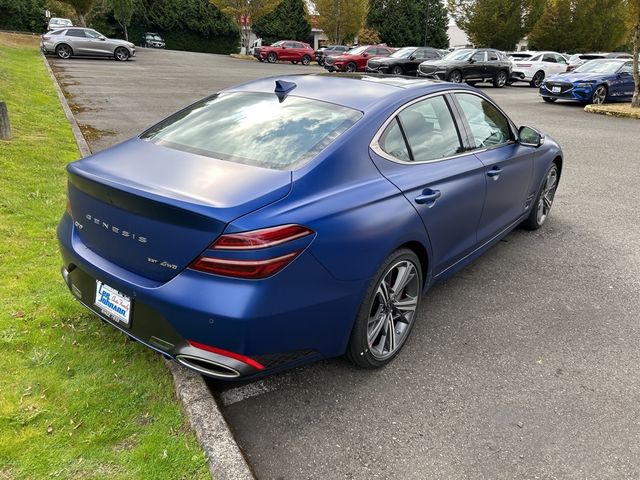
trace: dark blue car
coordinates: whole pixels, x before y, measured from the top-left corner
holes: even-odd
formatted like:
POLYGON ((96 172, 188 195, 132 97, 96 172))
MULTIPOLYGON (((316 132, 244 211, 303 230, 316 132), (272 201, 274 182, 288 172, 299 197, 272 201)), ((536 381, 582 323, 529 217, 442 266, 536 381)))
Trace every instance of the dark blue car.
POLYGON ((345 354, 360 367, 373 368, 385 365, 399 352, 411 332, 421 298, 429 286, 461 269, 518 225, 539 229, 549 214, 562 169, 563 155, 557 143, 529 127, 518 128, 490 98, 474 88, 429 80, 351 76, 300 75, 259 80, 232 87, 189 106, 135 138, 68 166, 68 207, 57 229, 63 258, 62 276, 74 296, 103 320, 155 350, 203 374, 225 379, 253 377, 318 359, 345 354))
POLYGON ((635 84, 633 78, 632 60, 626 59, 602 59, 589 61, 571 72, 557 74, 549 77, 543 82, 540 88, 540 94, 545 102, 554 102, 559 99, 576 101, 586 103, 601 104, 614 101, 630 101, 633 95, 635 84))

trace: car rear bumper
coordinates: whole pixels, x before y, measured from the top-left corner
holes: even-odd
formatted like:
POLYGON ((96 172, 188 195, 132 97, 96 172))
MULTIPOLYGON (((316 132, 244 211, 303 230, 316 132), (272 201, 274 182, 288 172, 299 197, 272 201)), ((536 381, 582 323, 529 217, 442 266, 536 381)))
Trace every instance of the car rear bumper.
POLYGON ((70 216, 65 214, 58 227, 58 238, 63 259, 62 275, 69 289, 81 303, 104 321, 145 345, 203 374, 225 380, 258 376, 325 357, 339 356, 344 352, 366 283, 337 281, 307 250, 281 272, 264 280, 240 280, 211 275, 187 269, 165 283, 157 282, 135 274, 112 263, 88 249, 81 240, 70 216), (103 313, 95 303, 97 280, 132 298, 130 325, 125 325, 103 313))

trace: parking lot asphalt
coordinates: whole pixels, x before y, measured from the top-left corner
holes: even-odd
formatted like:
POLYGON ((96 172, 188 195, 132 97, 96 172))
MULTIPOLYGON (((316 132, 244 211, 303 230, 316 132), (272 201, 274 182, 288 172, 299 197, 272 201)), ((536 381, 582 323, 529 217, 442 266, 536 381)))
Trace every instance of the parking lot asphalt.
MULTIPOLYGON (((565 151, 565 165, 552 214, 541 231, 517 230, 456 276, 430 290, 424 299, 412 335, 401 354, 387 368, 377 371, 362 371, 339 359, 327 360, 247 384, 209 382, 240 445, 259 478, 270 479, 483 479, 635 479, 640 478, 640 193, 640 123, 636 121, 588 114, 578 105, 566 103, 544 104, 535 90, 524 86, 499 89, 483 87, 518 124, 535 125, 558 140, 565 151)), ((137 60, 125 63, 75 59, 50 61, 75 106, 78 121, 95 129, 96 136, 88 141, 95 151, 136 134, 169 113, 224 86, 262 76, 287 72, 320 71, 319 67, 241 61, 222 56, 165 51, 140 50, 137 60)))

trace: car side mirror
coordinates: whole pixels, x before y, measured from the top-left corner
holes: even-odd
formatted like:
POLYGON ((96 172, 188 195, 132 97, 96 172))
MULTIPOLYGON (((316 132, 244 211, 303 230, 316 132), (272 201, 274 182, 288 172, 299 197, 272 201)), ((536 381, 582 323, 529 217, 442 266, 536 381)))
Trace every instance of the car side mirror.
POLYGON ((98 39, 102 41, 105 41, 106 39, 106 37, 102 35, 98 36, 98 39))
POLYGON ((364 57, 368 57, 370 55, 366 52, 365 52, 361 55, 364 57))
POLYGON ((409 58, 409 60, 416 60, 416 56, 415 55, 411 55, 409 58))
POLYGON ((526 146, 530 146, 536 148, 540 147, 544 142, 544 137, 541 132, 531 127, 525 126, 521 126, 518 131, 518 140, 521 145, 526 146))
POLYGON ((471 64, 475 63, 475 60, 472 58, 471 57, 468 61, 468 63, 472 63, 471 64))

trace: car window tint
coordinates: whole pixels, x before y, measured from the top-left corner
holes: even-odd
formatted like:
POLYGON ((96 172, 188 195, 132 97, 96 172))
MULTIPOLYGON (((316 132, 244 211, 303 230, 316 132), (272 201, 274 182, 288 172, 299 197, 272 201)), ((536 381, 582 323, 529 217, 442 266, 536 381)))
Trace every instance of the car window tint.
POLYGON ((556 63, 565 64, 567 64, 567 62, 565 58, 560 55, 557 54, 555 55, 554 56, 556 60, 556 63))
MULTIPOLYGON (((87 37, 92 38, 98 38, 101 34, 94 30, 85 30, 85 33, 87 37)), ((152 38, 153 40, 153 36, 149 36, 152 38)))
POLYGON ((633 71, 632 62, 627 62, 620 68, 619 73, 627 73, 631 74, 633 71))
POLYGON ((472 139, 476 148, 486 148, 504 144, 512 140, 512 135, 508 119, 494 106, 486 100, 476 95, 460 93, 456 94, 456 96, 471 130, 472 139))
POLYGON ((520 59, 523 60, 528 60, 532 62, 537 62, 541 60, 541 55, 538 55, 534 56, 529 59, 520 59))
POLYGON ((369 55, 376 55, 377 53, 377 49, 375 48, 369 48, 364 52, 367 53, 369 55))
POLYGON ((85 38, 85 34, 83 30, 75 29, 69 29, 66 35, 68 36, 85 38))
POLYGON ((425 161, 434 160, 454 155, 461 152, 461 145, 459 135, 452 116, 445 99, 441 96, 436 96, 414 104, 402 111, 399 115, 414 161, 425 161))
POLYGON ((488 52, 488 60, 491 61, 498 61, 498 56, 496 52, 488 52))
POLYGON ((296 42, 292 45, 294 45, 294 48, 304 48, 304 45, 302 43, 296 42))
POLYGON ((544 62, 557 63, 555 56, 555 55, 550 54, 546 54, 543 56, 543 60, 544 62))
POLYGON ((310 160, 354 124, 363 115, 359 111, 334 104, 290 95, 282 99, 272 93, 260 93, 235 92, 215 95, 194 104, 164 120, 141 135, 142 139, 167 147, 234 162, 276 169, 291 169, 310 160))
POLYGON ((381 136, 379 142, 378 142, 381 149, 388 154, 402 161, 409 161, 411 160, 404 137, 402 133, 396 118, 390 123, 381 136))
POLYGON ((473 60, 477 62, 481 62, 485 61, 485 52, 476 52, 472 57, 473 60))

